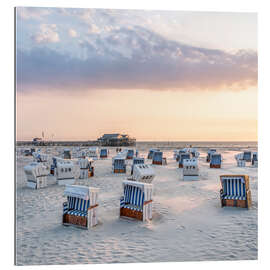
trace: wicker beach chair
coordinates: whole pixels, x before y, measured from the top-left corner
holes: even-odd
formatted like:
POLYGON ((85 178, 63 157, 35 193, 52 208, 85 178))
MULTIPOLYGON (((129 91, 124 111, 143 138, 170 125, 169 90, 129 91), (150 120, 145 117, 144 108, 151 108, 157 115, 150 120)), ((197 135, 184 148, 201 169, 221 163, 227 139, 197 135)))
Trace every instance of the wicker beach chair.
POLYGON ((104 148, 100 150, 100 158, 107 158, 108 156, 108 149, 104 148))
POLYGON ((164 152, 158 151, 154 151, 153 154, 152 160, 152 164, 157 165, 162 165, 163 153, 164 152))
POLYGON ((207 155, 206 162, 210 162, 211 158, 211 155, 215 153, 216 153, 216 149, 209 149, 207 153, 207 155))
POLYGON ((69 184, 71 185, 75 183, 75 179, 79 178, 80 174, 80 169, 79 164, 74 164, 76 163, 70 160, 59 160, 57 161, 56 176, 58 184, 59 185, 64 185, 69 184))
POLYGON ((180 153, 178 163, 179 168, 183 168, 183 163, 185 159, 190 159, 191 157, 190 158, 190 153, 180 153))
POLYGON ((134 170, 132 180, 140 182, 142 182, 151 184, 155 176, 155 174, 154 170, 152 166, 147 164, 138 164, 134 165, 134 170))
POLYGON ((147 159, 152 159, 153 157, 154 152, 157 151, 161 151, 158 149, 150 149, 148 154, 147 159))
POLYGON ((32 162, 24 167, 24 171, 27 179, 27 186, 31 188, 36 189, 43 188, 47 186, 47 176, 49 175, 49 171, 48 168, 41 163, 37 162, 32 162))
POLYGON ((128 149, 126 157, 126 159, 133 159, 134 155, 134 150, 132 149, 128 149))
POLYGON ((126 173, 126 170, 125 157, 120 155, 119 156, 115 156, 113 159, 113 172, 116 173, 126 173))
POLYGON ((216 153, 212 153, 211 156, 210 164, 210 168, 221 168, 221 164, 222 160, 221 154, 216 153))
POLYGON ((120 217, 125 217, 134 218, 143 221, 152 220, 152 202, 153 188, 152 184, 141 183, 127 180, 128 181, 123 181, 123 187, 124 195, 120 199, 120 217))
POLYGON ((97 216, 97 209, 98 205, 97 203, 98 199, 98 195, 99 189, 97 188, 83 186, 73 185, 67 185, 63 195, 67 196, 67 201, 63 203, 63 213, 62 224, 68 226, 66 225, 71 225, 86 229, 88 229, 93 226, 97 225, 98 221, 97 216))
POLYGON ((198 162, 197 158, 192 158, 190 159, 184 159, 183 162, 183 180, 198 180, 199 178, 199 173, 198 162))
POLYGON ((251 192, 249 188, 249 176, 247 175, 221 175, 220 178, 222 188, 220 191, 220 193, 221 207, 226 206, 239 207, 244 208, 248 208, 250 207, 252 202, 251 199, 251 192))
POLYGON ((134 165, 139 164, 144 164, 145 163, 144 158, 138 157, 134 157, 133 159, 133 163, 131 167, 131 175, 133 175, 134 165))

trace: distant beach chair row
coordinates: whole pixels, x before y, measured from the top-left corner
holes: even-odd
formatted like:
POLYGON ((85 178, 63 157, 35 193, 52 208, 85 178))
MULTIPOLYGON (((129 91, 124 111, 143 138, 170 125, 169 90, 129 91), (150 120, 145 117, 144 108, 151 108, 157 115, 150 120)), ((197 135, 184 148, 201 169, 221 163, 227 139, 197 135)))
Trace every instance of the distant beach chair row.
POLYGON ((37 162, 33 162, 23 168, 27 179, 27 186, 36 189, 43 188, 47 186, 48 176, 51 175, 55 176, 57 181, 58 185, 74 184, 76 179, 86 179, 94 176, 94 168, 91 161, 87 158, 80 158, 76 160, 63 159, 58 157, 52 157, 52 163, 47 159, 37 162))
POLYGON ((236 155, 235 154, 235 158, 237 162, 237 166, 240 167, 245 167, 246 165, 246 163, 252 163, 250 164, 254 167, 258 167, 258 154, 257 152, 245 151, 243 152, 236 155))

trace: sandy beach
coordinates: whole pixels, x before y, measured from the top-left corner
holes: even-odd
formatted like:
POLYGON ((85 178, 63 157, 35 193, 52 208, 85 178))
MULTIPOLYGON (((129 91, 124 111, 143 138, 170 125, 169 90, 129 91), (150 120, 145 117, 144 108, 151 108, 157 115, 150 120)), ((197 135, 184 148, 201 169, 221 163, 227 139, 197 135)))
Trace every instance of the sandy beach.
MULTIPOLYGON (((95 176, 84 180, 78 179, 76 184, 91 186, 100 188, 98 214, 99 225, 88 230, 79 229, 71 226, 66 227, 61 224, 62 214, 62 204, 67 199, 63 196, 64 186, 57 186, 55 177, 50 175, 47 188, 36 190, 32 190, 26 186, 26 177, 22 168, 34 159, 31 157, 17 156, 16 189, 17 196, 16 215, 16 265, 111 263, 122 263, 218 260, 256 260, 258 251, 257 234, 258 198, 257 194, 258 186, 258 169, 249 166, 242 168, 237 167, 234 155, 242 151, 238 147, 237 151, 232 147, 224 147, 217 150, 223 155, 222 169, 210 169, 206 159, 206 150, 200 150, 199 164, 200 176, 199 181, 183 181, 181 171, 173 157, 173 151, 169 149, 162 149, 163 155, 167 157, 168 165, 164 166, 153 165, 156 175, 154 180, 153 213, 153 220, 145 223, 138 221, 119 218, 119 199, 122 194, 122 183, 130 174, 130 166, 133 161, 127 161, 127 174, 112 174, 112 158, 115 154, 115 149, 111 148, 109 158, 94 161, 95 176), (252 198, 252 206, 249 210, 245 209, 228 207, 221 208, 219 196, 220 184, 219 178, 220 174, 247 174, 250 178, 250 187, 252 198)), ((147 158, 149 148, 139 149, 140 156, 147 158)), ((152 161, 145 159, 147 164, 152 161)))

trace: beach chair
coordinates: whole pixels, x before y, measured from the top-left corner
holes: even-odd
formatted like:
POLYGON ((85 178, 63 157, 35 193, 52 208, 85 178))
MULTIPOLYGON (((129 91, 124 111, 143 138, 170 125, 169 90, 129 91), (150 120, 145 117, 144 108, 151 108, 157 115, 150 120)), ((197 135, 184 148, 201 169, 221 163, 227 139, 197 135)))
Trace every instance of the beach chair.
POLYGON ((75 185, 67 185, 63 194, 67 197, 67 201, 63 203, 63 213, 62 224, 66 226, 71 225, 82 228, 87 229, 94 226, 98 224, 97 214, 98 200, 98 196, 99 188, 75 185))
POLYGON ((63 157, 65 159, 71 159, 71 153, 70 149, 66 148, 65 150, 64 148, 63 157))
POLYGON ((258 167, 258 153, 256 152, 254 152, 252 156, 252 166, 254 167, 258 167))
POLYGON ((100 158, 107 158, 108 156, 108 150, 105 148, 104 148, 100 150, 100 158))
POLYGON ((52 162, 52 158, 49 154, 45 154, 40 152, 33 152, 33 154, 32 154, 34 162, 42 163, 43 165, 47 167, 47 169, 50 169, 52 162))
POLYGON ((180 158, 181 153, 182 154, 186 154, 186 151, 183 149, 177 151, 179 152, 176 154, 176 161, 179 162, 180 158))
POLYGON ((246 161, 242 159, 238 159, 240 160, 237 160, 237 166, 240 167, 245 167, 246 165, 246 161))
POLYGON ((56 170, 57 166, 57 162, 56 157, 52 157, 52 163, 50 167, 50 173, 51 175, 55 175, 56 170))
POLYGON ((24 167, 24 171, 27 179, 27 186, 31 188, 36 189, 43 188, 47 186, 47 176, 49 175, 49 171, 48 168, 41 163, 36 162, 32 162, 24 167))
POLYGON ((211 158, 211 155, 216 152, 216 149, 209 149, 207 153, 207 155, 206 162, 210 162, 211 158))
POLYGON ((251 151, 244 151, 243 154, 243 160, 245 160, 247 162, 251 162, 252 156, 252 155, 251 151))
POLYGON ((157 151, 161 151, 158 149, 150 149, 148 154, 147 159, 152 159, 153 157, 154 152, 157 151))
POLYGON ((221 207, 226 206, 238 207, 245 208, 250 208, 252 202, 251 199, 251 192, 249 188, 249 176, 247 175, 221 175, 220 178, 222 188, 220 191, 220 193, 221 207))
POLYGON ((210 164, 210 168, 221 168, 221 163, 222 161, 221 154, 216 153, 212 153, 211 155, 210 164))
POLYGON ((115 156, 113 159, 113 172, 116 173, 126 173, 126 170, 125 157, 120 155, 119 156, 115 156))
POLYGON ((131 169, 131 175, 133 175, 133 173, 134 165, 139 164, 144 164, 144 158, 134 157, 133 159, 133 163, 131 169))
POLYGON ((163 152, 159 151, 155 151, 153 152, 152 163, 154 165, 162 165, 163 152))
POLYGON ((93 158, 94 160, 98 158, 98 156, 97 151, 98 151, 96 147, 92 147, 90 148, 89 148, 87 152, 87 156, 93 158))
POLYGON ((235 157, 235 158, 237 162, 237 166, 240 167, 245 167, 246 166, 246 162, 243 158, 243 153, 238 153, 240 154, 236 154, 235 157))
POLYGON ((23 152, 24 156, 32 156, 31 150, 29 149, 25 149, 23 152))
POLYGON ((132 149, 128 149, 126 157, 126 159, 133 159, 134 155, 134 150, 132 149))
POLYGON ((57 161, 56 176, 58 185, 74 184, 76 179, 79 178, 80 174, 80 169, 79 164, 74 164, 76 163, 70 160, 59 160, 57 161))
POLYGON ((155 174, 154 170, 151 165, 145 164, 138 164, 134 165, 134 170, 132 180, 139 182, 142 182, 151 184, 155 176, 155 174))
POLYGON ((200 154, 197 150, 196 148, 190 148, 189 152, 191 153, 191 156, 195 158, 199 158, 200 154))
POLYGON ((179 159, 178 164, 179 168, 183 168, 183 161, 186 159, 190 159, 190 153, 181 153, 179 157, 179 159))
POLYGON ((95 167, 91 166, 91 162, 86 158, 82 158, 78 160, 78 162, 80 166, 80 177, 78 178, 82 179, 86 179, 90 177, 94 176, 94 168, 95 167))
POLYGON ((184 159, 183 162, 183 180, 198 180, 199 178, 199 173, 198 162, 197 158, 192 158, 190 159, 184 159))
POLYGON ((134 218, 143 221, 147 221, 152 219, 152 205, 153 185, 151 184, 137 182, 131 181, 125 180, 127 181, 123 181, 123 187, 124 195, 120 199, 120 217, 125 217, 134 218))

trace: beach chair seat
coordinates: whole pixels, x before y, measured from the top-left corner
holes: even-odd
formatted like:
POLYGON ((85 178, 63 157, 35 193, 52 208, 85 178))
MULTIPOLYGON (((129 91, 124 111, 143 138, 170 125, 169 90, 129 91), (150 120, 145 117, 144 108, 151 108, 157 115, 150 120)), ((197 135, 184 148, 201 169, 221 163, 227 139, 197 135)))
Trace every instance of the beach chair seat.
POLYGON ((125 217, 134 218, 142 221, 151 220, 152 218, 152 198, 153 188, 152 184, 141 183, 132 181, 123 181, 123 185, 124 195, 120 199, 120 217, 125 217))
POLYGON ((232 206, 236 207, 249 208, 251 205, 251 192, 249 188, 249 177, 246 175, 221 175, 220 178, 222 188, 220 191, 221 206, 232 206))
POLYGON ((80 216, 87 217, 87 212, 85 212, 77 210, 69 210, 68 209, 67 214, 71 215, 80 216))
POLYGON ((143 212, 143 208, 139 206, 131 204, 126 204, 122 205, 122 207, 127 209, 134 210, 138 211, 143 212))
POLYGON ((98 206, 97 202, 97 198, 99 189, 97 188, 81 186, 71 185, 66 185, 65 193, 64 193, 67 197, 67 201, 63 203, 63 225, 75 225, 87 229, 90 227, 97 225, 97 214, 96 210, 98 206))

